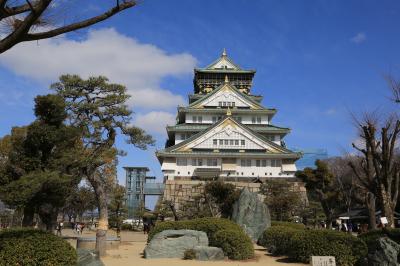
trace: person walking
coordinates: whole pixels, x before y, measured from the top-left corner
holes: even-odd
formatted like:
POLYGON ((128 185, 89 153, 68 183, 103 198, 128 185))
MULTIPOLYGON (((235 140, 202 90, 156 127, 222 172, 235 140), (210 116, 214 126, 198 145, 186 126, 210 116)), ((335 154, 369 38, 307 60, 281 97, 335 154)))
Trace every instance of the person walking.
POLYGON ((56 234, 57 236, 61 236, 62 235, 61 231, 62 229, 60 224, 58 221, 56 228, 56 234))

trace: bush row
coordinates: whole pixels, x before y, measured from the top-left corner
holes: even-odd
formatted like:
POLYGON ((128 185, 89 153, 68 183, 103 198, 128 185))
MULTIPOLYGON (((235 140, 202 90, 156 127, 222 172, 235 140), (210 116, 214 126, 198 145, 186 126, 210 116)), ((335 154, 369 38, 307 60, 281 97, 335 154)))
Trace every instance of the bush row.
POLYGON ((0 231, 0 266, 7 266, 32 265, 42 266, 55 265, 65 266, 76 265, 77 261, 77 256, 75 251, 71 245, 61 238, 51 233, 39 230, 24 228, 20 228, 16 229, 9 229, 0 231))
POLYGON ((209 218, 200 218, 191 220, 179 221, 172 221, 158 222, 154 228, 150 232, 148 238, 148 243, 157 233, 171 229, 176 230, 185 229, 201 231, 205 232, 208 237, 210 246, 220 247, 224 252, 224 254, 230 258, 235 260, 252 258, 254 255, 253 245, 251 239, 247 236, 239 225, 227 219, 213 218, 207 217, 209 218))
POLYGON ((346 266, 355 265, 358 261, 366 256, 368 251, 367 246, 363 240, 346 233, 328 230, 308 230, 295 228, 288 226, 272 226, 265 231, 258 244, 262 244, 265 247, 274 255, 285 255, 298 262, 309 263, 311 256, 334 256, 338 265, 346 266))
POLYGON ((305 229, 305 225, 301 223, 288 222, 282 221, 272 221, 271 224, 271 226, 281 226, 290 227, 296 229, 305 229))
POLYGON ((360 235, 359 238, 363 240, 367 245, 368 247, 372 247, 377 239, 383 237, 387 237, 399 244, 400 244, 400 229, 398 228, 385 228, 381 229, 371 230, 367 232, 360 235))
POLYGON ((288 255, 291 258, 300 262, 309 263, 311 256, 334 256, 338 265, 345 266, 351 266, 357 264, 358 261, 366 256, 368 252, 368 248, 364 241, 350 234, 342 232, 329 230, 303 230, 295 233, 292 238, 290 248, 288 255))
POLYGON ((300 229, 284 226, 273 226, 264 231, 263 235, 259 238, 258 244, 267 248, 267 250, 275 256, 283 255, 287 255, 290 249, 291 241, 293 235, 302 229, 300 229))

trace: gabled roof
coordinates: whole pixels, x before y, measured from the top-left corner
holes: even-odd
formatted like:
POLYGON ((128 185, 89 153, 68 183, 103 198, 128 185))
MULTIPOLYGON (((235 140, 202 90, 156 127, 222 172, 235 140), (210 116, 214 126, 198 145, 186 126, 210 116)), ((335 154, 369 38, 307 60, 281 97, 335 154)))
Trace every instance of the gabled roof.
POLYGON ((254 100, 254 99, 243 93, 234 86, 234 85, 230 84, 228 80, 226 80, 224 84, 222 84, 217 88, 203 97, 191 103, 188 107, 191 108, 195 108, 199 106, 202 103, 209 99, 215 95, 220 91, 224 89, 229 90, 230 90, 237 95, 247 102, 256 109, 267 109, 258 102, 254 100))
POLYGON ((204 68, 210 70, 215 69, 221 69, 238 70, 242 70, 239 66, 232 61, 227 55, 226 51, 224 48, 222 55, 216 60, 209 65, 204 68))
POLYGON ((257 71, 253 70, 245 70, 235 63, 228 57, 225 49, 224 48, 223 52, 219 58, 204 68, 194 68, 195 72, 209 72, 214 73, 212 72, 238 73, 247 73, 255 75, 253 74, 257 71))
POLYGON ((200 132, 181 142, 156 153, 168 153, 181 152, 180 149, 194 141, 198 139, 209 132, 223 124, 231 123, 232 124, 246 132, 252 135, 253 140, 259 141, 267 146, 272 148, 275 150, 274 154, 291 154, 295 155, 296 153, 269 140, 260 134, 250 129, 246 126, 234 120, 231 116, 227 115, 225 118, 214 124, 205 130, 200 132))

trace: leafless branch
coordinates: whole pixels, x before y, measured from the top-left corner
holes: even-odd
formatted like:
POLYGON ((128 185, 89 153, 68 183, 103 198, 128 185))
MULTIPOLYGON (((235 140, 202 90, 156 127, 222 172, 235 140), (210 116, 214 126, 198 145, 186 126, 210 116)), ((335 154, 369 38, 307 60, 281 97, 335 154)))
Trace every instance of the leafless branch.
POLYGON ((96 16, 76 22, 53 28, 53 29, 41 32, 32 32, 33 26, 38 25, 43 26, 43 13, 52 8, 50 5, 53 0, 36 0, 32 1, 26 0, 25 4, 20 3, 20 1, 16 1, 13 6, 6 5, 11 1, 5 0, 0 0, 0 22, 4 23, 7 19, 11 19, 8 27, 12 31, 2 39, 0 39, 0 54, 6 51, 21 42, 50 38, 69 32, 85 28, 105 20, 126 9, 136 6, 137 1, 133 0, 116 1, 116 5, 105 12, 96 16))

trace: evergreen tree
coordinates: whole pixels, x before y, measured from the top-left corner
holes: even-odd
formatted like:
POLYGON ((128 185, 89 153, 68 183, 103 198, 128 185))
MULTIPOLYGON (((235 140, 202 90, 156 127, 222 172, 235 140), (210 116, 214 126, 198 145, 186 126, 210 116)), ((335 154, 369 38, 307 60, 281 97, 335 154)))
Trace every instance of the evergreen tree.
POLYGON ((146 149, 148 145, 152 145, 154 141, 150 135, 146 134, 144 130, 132 125, 130 121, 132 117, 132 111, 128 109, 126 103, 130 96, 126 92, 126 88, 121 85, 108 83, 107 77, 91 77, 85 80, 76 75, 64 75, 60 77, 60 81, 52 85, 52 89, 66 101, 69 118, 72 125, 76 126, 82 130, 81 140, 83 141, 85 158, 82 162, 82 166, 80 170, 81 174, 85 176, 94 189, 99 212, 99 223, 96 234, 96 249, 100 256, 104 256, 106 252, 105 246, 106 242, 106 235, 108 228, 108 201, 107 190, 109 186, 110 168, 109 166, 114 164, 118 151, 115 144, 117 135, 119 132, 128 137, 126 142, 142 149, 146 149))
POLYGON ((0 198, 7 204, 16 208, 24 209, 23 225, 28 226, 32 225, 35 212, 39 216, 48 230, 52 230, 56 222, 57 215, 72 187, 79 183, 80 177, 75 170, 79 163, 81 144, 79 140, 79 130, 72 126, 68 126, 63 123, 66 118, 65 103, 61 97, 53 95, 35 97, 35 110, 36 120, 27 127, 13 128, 11 135, 3 137, 0 141, 2 148, 1 163, 4 167, 0 172, 0 198))

